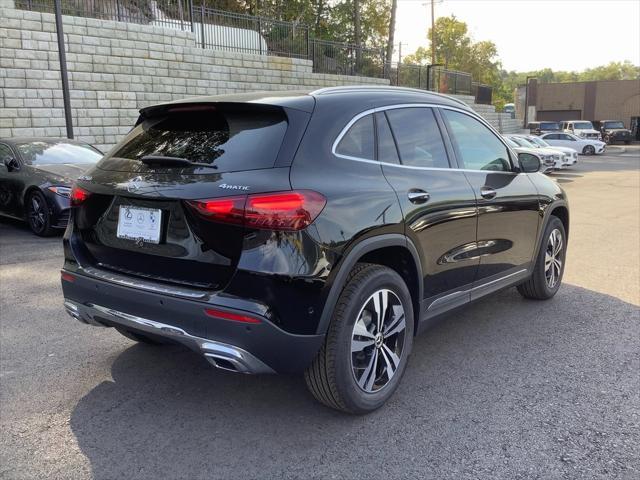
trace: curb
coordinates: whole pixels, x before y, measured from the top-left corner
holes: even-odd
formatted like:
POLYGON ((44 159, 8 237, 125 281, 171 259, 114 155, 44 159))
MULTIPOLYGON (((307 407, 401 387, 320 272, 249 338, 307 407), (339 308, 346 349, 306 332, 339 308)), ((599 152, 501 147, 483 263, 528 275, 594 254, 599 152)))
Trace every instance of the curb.
POLYGON ((605 155, 611 153, 617 154, 621 154, 626 153, 627 150, 626 147, 618 146, 607 146, 604 153, 605 155))

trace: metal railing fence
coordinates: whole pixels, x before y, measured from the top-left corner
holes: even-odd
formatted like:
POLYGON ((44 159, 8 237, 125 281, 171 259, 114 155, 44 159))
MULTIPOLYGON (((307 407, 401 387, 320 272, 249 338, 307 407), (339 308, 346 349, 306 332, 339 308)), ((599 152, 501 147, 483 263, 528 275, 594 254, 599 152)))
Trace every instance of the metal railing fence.
MULTIPOLYGON (((187 30, 191 30, 191 22, 189 13, 191 0, 156 0, 147 2, 131 0, 61 0, 61 8, 64 15, 76 16, 106 20, 120 21, 129 23, 146 24, 187 30)), ((15 0, 15 6, 20 9, 50 13, 54 13, 54 0, 15 0)))
MULTIPOLYGON (((471 74, 436 67, 429 69, 427 65, 417 65, 401 63, 384 64, 384 49, 372 48, 313 38, 308 26, 300 23, 284 21, 209 8, 197 0, 62 0, 62 14, 68 15, 156 26, 194 32, 197 47, 205 48, 312 60, 313 72, 382 78, 389 78, 392 85, 410 87, 450 94, 474 95, 478 91, 481 99, 491 98, 491 93, 482 88, 472 89, 471 74)), ((50 13, 54 11, 54 0, 15 0, 16 8, 50 13)))

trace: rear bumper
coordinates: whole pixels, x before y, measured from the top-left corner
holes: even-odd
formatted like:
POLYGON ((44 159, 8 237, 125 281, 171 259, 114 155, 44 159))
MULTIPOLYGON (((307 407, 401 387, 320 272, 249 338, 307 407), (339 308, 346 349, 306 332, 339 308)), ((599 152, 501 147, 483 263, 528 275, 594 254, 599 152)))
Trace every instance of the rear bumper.
POLYGON ((86 305, 69 300, 65 300, 64 305, 68 313, 74 318, 84 323, 96 326, 121 326, 127 329, 137 332, 147 333, 176 341, 203 355, 211 364, 219 368, 244 373, 276 373, 272 369, 248 352, 236 346, 192 335, 180 328, 122 312, 99 305, 91 304, 86 305))
POLYGON ((120 327, 130 331, 164 338, 184 345, 200 354, 209 362, 216 367, 243 373, 291 373, 303 371, 312 362, 324 339, 324 335, 296 335, 284 331, 264 317, 256 314, 255 309, 246 308, 251 301, 226 297, 217 302, 215 294, 203 299, 176 298, 165 294, 146 291, 117 284, 73 271, 62 270, 73 277, 73 281, 62 280, 65 308, 72 317, 86 324, 110 327, 120 327), (217 308, 230 313, 249 314, 261 322, 251 324, 211 317, 205 314, 205 308, 217 308))

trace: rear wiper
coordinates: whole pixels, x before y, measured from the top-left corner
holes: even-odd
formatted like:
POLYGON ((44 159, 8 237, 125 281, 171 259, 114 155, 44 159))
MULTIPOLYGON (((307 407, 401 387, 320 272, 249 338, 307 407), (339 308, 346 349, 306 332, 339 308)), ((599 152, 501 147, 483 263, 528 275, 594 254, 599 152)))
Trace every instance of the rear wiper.
POLYGON ((140 161, 146 165, 151 166, 155 166, 168 168, 193 167, 203 167, 217 169, 216 165, 197 162, 194 162, 184 158, 156 155, 147 155, 140 158, 140 161))

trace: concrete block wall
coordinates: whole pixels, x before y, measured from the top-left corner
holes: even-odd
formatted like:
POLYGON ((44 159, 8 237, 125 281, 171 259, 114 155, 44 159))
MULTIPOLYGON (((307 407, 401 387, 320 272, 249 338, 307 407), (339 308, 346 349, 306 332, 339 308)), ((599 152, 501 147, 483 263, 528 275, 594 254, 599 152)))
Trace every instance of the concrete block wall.
MULTIPOLYGON (((70 16, 63 16, 74 130, 76 138, 93 144, 106 151, 128 132, 137 118, 139 109, 150 104, 193 96, 258 91, 320 88, 330 86, 357 84, 388 85, 388 80, 383 79, 312 73, 312 62, 307 60, 264 56, 198 48, 193 33, 172 29, 70 16)), ((0 0, 0 137, 33 136, 62 137, 66 134, 54 14, 16 10, 11 0, 0 0)), ((504 114, 496 114, 493 106, 473 105, 473 97, 461 96, 462 100, 468 103, 503 133, 515 131, 504 114)))
MULTIPOLYGON (((388 84, 388 80, 372 78, 312 73, 312 63, 307 60, 273 57, 197 48, 193 33, 127 23, 68 16, 63 16, 72 112, 76 137, 105 149, 110 148, 129 130, 137 118, 139 109, 150 104, 192 96, 258 91, 320 88, 329 86, 353 84, 388 84)), ((17 136, 66 136, 54 15, 2 7, 0 11, 0 137, 17 136)))

